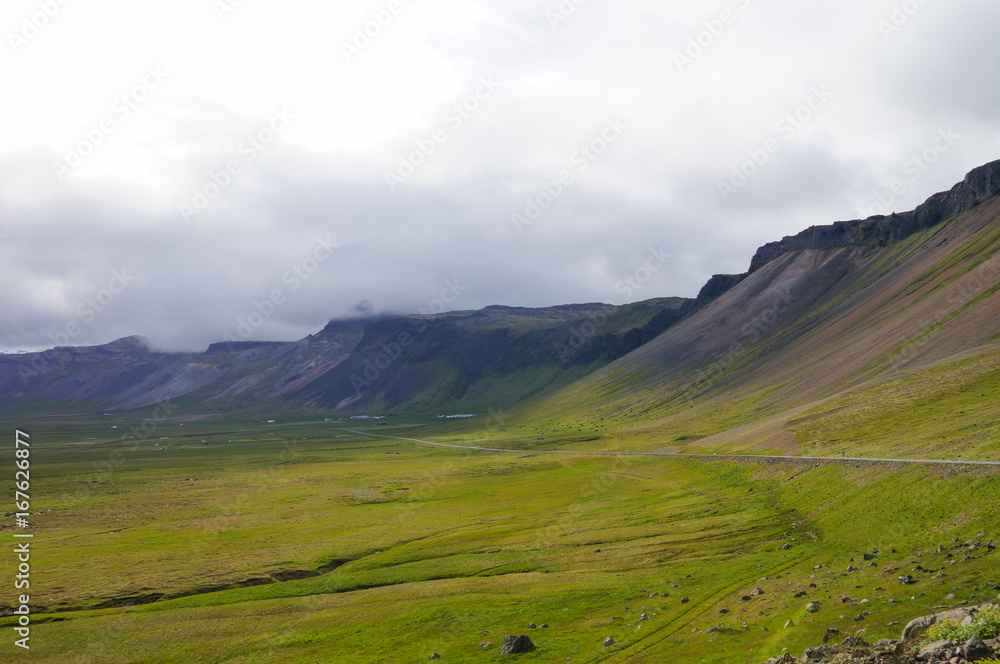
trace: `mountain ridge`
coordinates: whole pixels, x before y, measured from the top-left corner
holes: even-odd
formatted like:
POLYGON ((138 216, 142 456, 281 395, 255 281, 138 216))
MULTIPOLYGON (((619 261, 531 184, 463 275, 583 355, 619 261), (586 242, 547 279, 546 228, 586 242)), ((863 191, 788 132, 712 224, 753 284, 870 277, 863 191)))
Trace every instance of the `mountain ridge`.
MULTIPOLYGON (((697 371, 710 386, 725 380, 731 366, 747 362, 750 347, 776 334, 790 343, 819 326, 838 323, 829 315, 833 294, 862 293, 883 277, 879 261, 901 265, 919 255, 945 260, 949 247, 892 257, 913 238, 955 220, 940 242, 970 240, 959 218, 1000 194, 1000 160, 972 170, 949 191, 935 194, 913 211, 813 227, 758 248, 746 274, 711 276, 695 298, 659 298, 622 306, 594 303, 537 308, 493 305, 474 311, 330 321, 321 331, 295 342, 239 341, 213 343, 202 353, 158 353, 140 337, 127 337, 97 347, 58 347, 41 353, 0 356, 0 405, 45 412, 86 405, 96 410, 144 408, 164 399, 188 398, 192 409, 218 412, 251 411, 423 411, 451 406, 470 410, 496 403, 515 404, 557 393, 577 381, 600 376, 632 363, 641 376, 678 376, 697 371)), ((648 390, 658 381, 643 379, 648 390)))

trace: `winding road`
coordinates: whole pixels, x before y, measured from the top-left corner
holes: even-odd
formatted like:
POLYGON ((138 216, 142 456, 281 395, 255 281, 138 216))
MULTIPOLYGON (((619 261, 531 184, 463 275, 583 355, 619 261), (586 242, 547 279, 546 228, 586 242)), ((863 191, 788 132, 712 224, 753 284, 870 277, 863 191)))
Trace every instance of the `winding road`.
POLYGON ((339 429, 360 435, 410 442, 425 445, 471 451, 477 451, 524 455, 530 454, 596 456, 611 457, 659 457, 710 460, 728 459, 761 461, 826 462, 898 463, 909 464, 975 466, 1000 466, 1000 461, 944 460, 877 458, 758 455, 692 454, 686 454, 663 452, 642 452, 626 453, 604 452, 538 450, 518 450, 471 446, 465 446, 435 442, 418 439, 386 435, 347 429, 339 429))

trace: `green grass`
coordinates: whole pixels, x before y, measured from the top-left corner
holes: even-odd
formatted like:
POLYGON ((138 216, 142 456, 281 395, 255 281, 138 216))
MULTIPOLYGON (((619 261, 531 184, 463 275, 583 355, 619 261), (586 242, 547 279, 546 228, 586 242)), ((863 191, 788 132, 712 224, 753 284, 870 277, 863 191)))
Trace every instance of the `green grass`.
MULTIPOLYGON (((331 424, 300 419, 268 425, 239 422, 165 422, 133 451, 104 420, 20 423, 32 432, 34 511, 34 526, 32 659, 41 662, 69 662, 86 650, 89 662, 404 662, 425 660, 436 651, 448 662, 498 662, 503 634, 529 634, 539 647, 524 662, 746 662, 817 644, 828 626, 852 633, 862 607, 872 612, 863 624, 871 638, 896 637, 904 622, 941 604, 948 593, 994 595, 996 553, 948 564, 936 546, 997 531, 1000 479, 988 472, 878 465, 748 463, 461 452, 351 434, 331 424), (947 578, 921 574, 918 586, 901 586, 894 578, 919 562, 926 568, 946 569, 947 578), (879 547, 878 567, 847 574, 848 559, 879 547), (840 604, 840 595, 871 600, 860 608, 840 604), (123 461, 107 472, 94 471, 117 452, 123 461), (134 597, 161 595, 154 603, 126 606, 134 597), (823 609, 807 615, 805 604, 816 599, 823 609), (765 594, 741 602, 757 586, 765 594), (603 649, 606 635, 620 645, 603 649), (528 631, 530 622, 550 627, 528 631)), ((449 439, 487 435, 499 446, 515 447, 526 442, 508 434, 524 424, 477 430, 468 423, 442 424, 430 418, 369 429, 373 433, 449 439)), ((609 444, 573 431, 554 434, 545 443, 566 448, 609 444)), ((15 561, 2 556, 0 578, 10 576, 15 561)))

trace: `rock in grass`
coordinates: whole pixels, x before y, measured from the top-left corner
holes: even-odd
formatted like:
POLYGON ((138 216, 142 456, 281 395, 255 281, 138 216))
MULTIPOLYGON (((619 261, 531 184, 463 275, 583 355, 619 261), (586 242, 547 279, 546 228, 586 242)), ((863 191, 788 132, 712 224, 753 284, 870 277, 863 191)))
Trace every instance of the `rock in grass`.
POLYGON ((607 648, 616 645, 616 641, 612 638, 610 637, 606 637, 603 642, 604 647, 607 648))
POLYGON ((518 654, 530 651, 535 647, 530 638, 524 635, 519 636, 505 635, 503 645, 501 651, 502 655, 518 654))
POLYGON ((811 614, 819 611, 820 607, 819 603, 814 601, 807 604, 806 611, 811 614))
POLYGON ((916 637, 938 621, 936 615, 920 617, 910 621, 905 627, 901 635, 900 640, 904 642, 916 637))
POLYGON ((839 634, 839 629, 831 627, 827 629, 823 639, 823 644, 826 645, 832 637, 839 634))
POLYGON ((440 654, 434 653, 429 657, 429 660, 436 660, 441 658, 440 654))
POLYGON ((680 601, 681 601, 682 604, 690 602, 690 599, 687 597, 682 597, 680 601))

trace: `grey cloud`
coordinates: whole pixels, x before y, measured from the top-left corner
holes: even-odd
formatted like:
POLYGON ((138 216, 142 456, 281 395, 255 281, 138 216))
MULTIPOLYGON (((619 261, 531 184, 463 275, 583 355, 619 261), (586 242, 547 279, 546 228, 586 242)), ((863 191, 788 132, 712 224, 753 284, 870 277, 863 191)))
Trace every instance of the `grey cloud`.
MULTIPOLYGON (((453 69, 454 93, 436 105, 416 100, 423 116, 362 154, 313 149, 305 138, 280 140, 230 184, 204 213, 185 225, 177 207, 235 154, 244 135, 259 128, 268 108, 252 114, 231 100, 175 95, 166 89, 148 109, 163 151, 148 153, 143 142, 120 141, 152 175, 142 186, 97 177, 60 184, 50 172, 54 153, 40 147, 0 148, 0 267, 1 347, 49 347, 70 322, 80 324, 72 343, 102 343, 127 334, 144 334, 161 348, 197 350, 234 332, 239 322, 278 290, 284 300, 253 334, 254 339, 295 339, 317 331, 331 317, 413 312, 432 305, 450 279, 464 286, 453 308, 470 309, 493 304, 532 306, 695 294, 711 273, 744 271, 756 247, 811 225, 852 218, 903 172, 904 163, 949 122, 959 126, 964 138, 892 203, 903 209, 956 182, 966 171, 998 156, 996 44, 988 32, 999 10, 979 3, 930 4, 893 40, 882 40, 876 24, 886 8, 857 0, 820 6, 797 2, 755 3, 687 70, 679 73, 672 58, 720 9, 696 3, 586 3, 553 31, 544 14, 560 3, 486 2, 471 32, 457 35, 440 25, 425 40, 453 69), (774 131, 774 122, 799 104, 811 86, 826 82, 837 97, 724 204, 717 192, 718 181, 774 131), (394 194, 383 177, 482 75, 499 78, 502 87, 394 194), (571 163, 571 154, 616 115, 628 120, 629 129, 522 234, 510 219, 571 163), (615 287, 661 247, 672 256, 640 290, 627 294, 615 287), (100 313, 86 303, 107 288, 115 270, 135 277, 100 313), (296 273, 328 236, 339 246, 304 279, 296 273)), ((398 80, 379 80, 364 89, 390 89, 398 80)), ((330 83, 331 98, 353 94, 330 83)))

